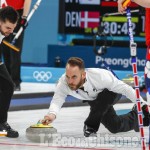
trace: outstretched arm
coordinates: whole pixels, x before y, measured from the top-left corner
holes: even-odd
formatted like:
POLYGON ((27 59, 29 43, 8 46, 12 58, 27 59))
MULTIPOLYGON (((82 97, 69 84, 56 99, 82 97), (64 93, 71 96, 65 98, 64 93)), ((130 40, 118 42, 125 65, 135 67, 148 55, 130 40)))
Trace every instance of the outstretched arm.
MULTIPOLYGON (((129 0, 128 1, 134 2, 143 7, 150 8, 150 0, 131 0, 133 1, 129 0)), ((128 0, 118 0, 118 12, 123 13, 125 11, 126 7, 123 7, 123 3, 128 0)))
POLYGON ((33 0, 25 0, 24 5, 23 11, 23 15, 21 16, 28 16, 30 10, 31 2, 33 0))
POLYGON ((141 6, 148 8, 150 8, 150 0, 133 0, 133 2, 134 2, 141 6))

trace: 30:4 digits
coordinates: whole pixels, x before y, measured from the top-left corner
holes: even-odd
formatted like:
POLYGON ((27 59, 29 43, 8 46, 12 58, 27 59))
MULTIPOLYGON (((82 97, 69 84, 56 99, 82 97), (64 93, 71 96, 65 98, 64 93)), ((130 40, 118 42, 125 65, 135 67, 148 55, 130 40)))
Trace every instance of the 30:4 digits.
MULTIPOLYGON (((104 31, 106 34, 110 34, 108 33, 115 35, 127 35, 128 33, 128 26, 127 22, 123 23, 111 22, 102 22, 102 26, 104 27, 104 31)), ((134 23, 132 23, 133 34, 135 34, 136 26, 136 24, 134 23)))

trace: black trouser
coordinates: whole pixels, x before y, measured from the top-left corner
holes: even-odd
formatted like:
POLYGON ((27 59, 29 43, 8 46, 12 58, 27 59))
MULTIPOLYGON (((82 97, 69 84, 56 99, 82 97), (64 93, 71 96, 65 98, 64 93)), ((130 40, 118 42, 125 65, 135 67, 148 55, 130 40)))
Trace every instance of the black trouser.
POLYGON ((96 131, 98 131, 101 122, 110 132, 111 132, 113 133, 131 131, 130 130, 134 129, 134 126, 138 125, 138 121, 137 114, 135 111, 132 111, 124 115, 117 115, 113 107, 113 104, 117 102, 119 99, 119 95, 110 91, 109 91, 106 89, 99 93, 98 95, 96 99, 96 100, 88 102, 90 106, 90 112, 88 117, 85 122, 85 126, 86 125, 92 128, 96 131))
POLYGON ((0 66, 0 123, 6 122, 7 120, 7 115, 10 104, 11 98, 13 94, 14 89, 14 85, 12 80, 4 64, 3 64, 1 65, 0 66))
MULTIPOLYGON (((18 86, 21 82, 21 55, 23 43, 24 32, 22 32, 22 33, 16 41, 15 44, 15 46, 19 48, 20 50, 21 51, 17 52, 11 49, 7 46, 5 44, 1 43, 1 48, 0 48, 2 52, 4 58, 4 62, 8 71, 11 76, 14 83, 18 86)), ((11 43, 14 37, 13 33, 12 35, 11 33, 9 36, 4 38, 4 40, 5 40, 11 43)), ((19 20, 17 25, 15 29, 14 28, 14 33, 17 33, 21 26, 20 25, 20 20, 19 20)), ((22 10, 18 10, 20 18, 22 15, 22 10)))

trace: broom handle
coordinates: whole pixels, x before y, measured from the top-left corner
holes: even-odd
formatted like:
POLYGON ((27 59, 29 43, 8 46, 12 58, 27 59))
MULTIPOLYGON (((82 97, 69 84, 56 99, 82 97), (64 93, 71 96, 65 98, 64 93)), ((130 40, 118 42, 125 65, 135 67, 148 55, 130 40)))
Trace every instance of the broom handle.
POLYGON ((138 116, 139 129, 141 138, 141 142, 142 150, 146 150, 146 143, 144 135, 143 121, 142 116, 141 102, 140 99, 139 84, 138 76, 137 67, 137 61, 136 57, 137 51, 137 45, 134 41, 133 31, 132 26, 131 15, 129 7, 127 7, 126 12, 128 27, 128 32, 130 40, 130 53, 132 62, 132 66, 134 79, 134 83, 136 94, 136 101, 138 116))
MULTIPOLYGON (((27 18, 27 22, 29 22, 30 18, 31 18, 35 11, 39 6, 42 0, 37 0, 36 4, 33 6, 33 8, 29 14, 27 18)), ((17 33, 11 43, 12 44, 14 44, 16 40, 17 39, 18 39, 21 34, 23 30, 23 27, 20 27, 19 31, 17 33)))

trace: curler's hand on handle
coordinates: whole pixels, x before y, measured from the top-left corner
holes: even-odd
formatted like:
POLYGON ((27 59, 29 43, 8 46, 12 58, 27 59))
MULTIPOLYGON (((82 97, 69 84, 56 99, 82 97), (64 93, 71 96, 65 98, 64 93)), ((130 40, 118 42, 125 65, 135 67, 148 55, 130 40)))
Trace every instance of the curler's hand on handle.
POLYGON ((127 7, 131 4, 131 0, 118 0, 118 13, 119 11, 122 15, 123 14, 127 7))
POLYGON ((41 120, 41 122, 43 125, 47 125, 51 123, 55 120, 56 116, 57 115, 50 113, 52 114, 48 114, 43 117, 45 118, 41 120))
POLYGON ((150 106, 146 105, 143 105, 142 107, 142 111, 144 116, 143 120, 144 126, 149 126, 150 121, 149 123, 150 119, 150 106))
POLYGON ((27 16, 22 16, 21 20, 20 21, 20 26, 24 28, 22 29, 26 29, 26 28, 28 25, 27 16))

